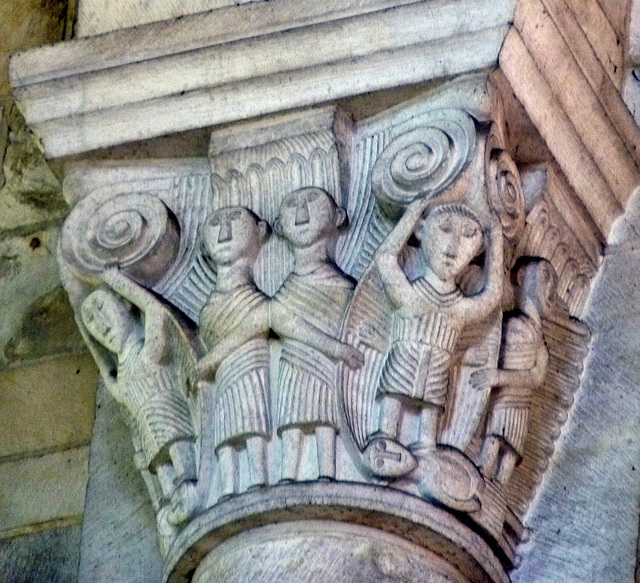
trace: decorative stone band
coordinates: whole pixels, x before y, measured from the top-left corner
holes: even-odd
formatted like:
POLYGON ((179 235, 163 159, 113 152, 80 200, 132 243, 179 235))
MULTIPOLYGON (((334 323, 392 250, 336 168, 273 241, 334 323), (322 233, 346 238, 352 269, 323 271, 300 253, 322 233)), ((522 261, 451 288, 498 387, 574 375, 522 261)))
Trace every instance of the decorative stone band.
MULTIPOLYGON (((416 563, 426 551, 436 556, 435 563, 436 568, 445 560, 452 568, 455 579, 441 579, 475 583, 508 583, 509 578, 498 557, 502 551, 492 549, 482 538, 443 509, 411 495, 378 486, 336 482, 332 483, 298 483, 257 490, 219 504, 191 522, 178 537, 165 562, 163 583, 188 583, 195 574, 195 580, 203 583, 216 580, 203 576, 214 569, 216 549, 230 539, 236 540, 239 534, 271 525, 283 525, 282 539, 293 541, 299 528, 305 528, 309 521, 324 521, 324 532, 337 532, 346 525, 368 527, 369 542, 373 545, 395 534, 396 546, 415 545, 416 563), (204 560, 206 565, 198 573, 198 568, 204 560)), ((286 571, 292 554, 297 550, 293 544, 285 545, 287 552, 266 554, 263 570, 273 575, 274 580, 285 581, 290 573, 286 571)), ((250 579, 240 579, 244 583, 249 583, 250 579)), ((318 581, 330 580, 320 577, 318 581)))

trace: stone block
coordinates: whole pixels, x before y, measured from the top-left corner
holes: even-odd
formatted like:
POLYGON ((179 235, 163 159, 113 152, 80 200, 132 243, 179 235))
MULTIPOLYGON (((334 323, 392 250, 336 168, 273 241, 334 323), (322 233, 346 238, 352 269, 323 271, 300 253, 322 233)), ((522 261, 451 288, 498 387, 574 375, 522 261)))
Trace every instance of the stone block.
POLYGON ((84 516, 79 577, 79 583, 107 582, 148 583, 161 581, 162 563, 157 544, 155 518, 143 481, 133 462, 133 449, 129 430, 123 421, 118 405, 101 383, 98 392, 98 403, 95 427, 91 447, 91 459, 84 516))
POLYGON ((80 550, 81 528, 80 524, 66 527, 51 529, 37 533, 0 541, 0 579, 5 583, 76 583, 80 550))
POLYGON ((41 361, 35 364, 10 368, 0 372, 0 419, 0 458, 15 456, 29 452, 68 448, 87 444, 90 438, 95 406, 95 388, 97 384, 97 368, 89 355, 71 355, 41 361))
POLYGON ((0 533, 9 534, 30 530, 36 525, 56 520, 80 522, 83 511, 85 492, 88 475, 88 447, 82 447, 57 453, 0 464, 0 533))

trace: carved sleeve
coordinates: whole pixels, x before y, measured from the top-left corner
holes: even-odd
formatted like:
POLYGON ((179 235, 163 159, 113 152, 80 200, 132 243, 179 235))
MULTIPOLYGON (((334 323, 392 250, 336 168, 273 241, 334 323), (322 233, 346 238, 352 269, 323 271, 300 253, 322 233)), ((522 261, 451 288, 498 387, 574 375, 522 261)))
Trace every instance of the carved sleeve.
POLYGON ((169 334, 167 327, 167 313, 158 299, 149 291, 134 282, 115 268, 108 268, 103 275, 105 282, 126 299, 138 307, 144 314, 145 336, 145 349, 156 362, 168 357, 170 349, 169 334))
POLYGON ((281 302, 276 300, 271 303, 271 327, 276 334, 283 337, 295 339, 317 349, 328 357, 334 359, 340 358, 343 343, 329 335, 286 308, 281 302))
POLYGON ((543 341, 538 349, 536 355, 536 360, 532 368, 525 370, 513 370, 499 369, 497 372, 497 381, 496 386, 503 387, 505 386, 517 388, 536 388, 542 384, 546 375, 549 358, 548 351, 543 341))
POLYGON ((503 240, 501 224, 497 218, 492 217, 491 229, 488 235, 488 247, 485 267, 486 281, 484 289, 478 294, 464 299, 460 302, 461 320, 465 323, 476 322, 485 319, 499 303, 503 289, 503 240))
POLYGON ((411 287, 403 270, 398 262, 398 256, 414 230, 422 214, 428 203, 428 199, 418 199, 411 203, 391 233, 378 249, 374 258, 374 262, 380 277, 384 290, 395 307, 400 307, 406 304, 413 295, 411 287))

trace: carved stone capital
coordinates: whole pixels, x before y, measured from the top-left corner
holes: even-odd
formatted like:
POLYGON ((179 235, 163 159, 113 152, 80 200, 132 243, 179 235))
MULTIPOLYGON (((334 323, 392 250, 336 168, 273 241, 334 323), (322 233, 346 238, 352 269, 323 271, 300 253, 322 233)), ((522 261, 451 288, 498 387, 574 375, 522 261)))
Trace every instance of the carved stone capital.
POLYGON ((526 531, 523 522, 572 403, 589 345, 589 330, 578 320, 598 261, 598 244, 569 188, 553 164, 522 172, 511 158, 501 93, 487 75, 473 75, 450 82, 371 118, 355 121, 339 108, 318 109, 214 131, 208 160, 83 165, 68 173, 65 189, 68 200, 78 200, 61 233, 60 264, 81 329, 131 430, 137 463, 155 508, 166 583, 229 581, 296 581, 296 565, 313 549, 319 556, 315 581, 369 581, 381 575, 407 580, 506 583, 526 531), (569 201, 557 209, 558 196, 569 201))

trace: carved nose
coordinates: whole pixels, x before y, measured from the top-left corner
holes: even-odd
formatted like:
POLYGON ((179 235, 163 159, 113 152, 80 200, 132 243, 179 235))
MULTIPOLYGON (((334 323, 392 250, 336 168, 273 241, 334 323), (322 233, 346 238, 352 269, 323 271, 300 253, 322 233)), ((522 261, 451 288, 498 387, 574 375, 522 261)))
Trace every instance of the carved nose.
POLYGON ((218 239, 218 243, 226 242, 232 240, 232 233, 231 222, 227 220, 221 222, 219 234, 218 239))
POLYGON ((300 225, 305 224, 309 222, 309 212, 308 205, 306 199, 304 199, 298 203, 296 213, 296 217, 295 224, 300 225))
POLYGON ((446 245, 445 249, 444 254, 447 258, 452 259, 456 258, 458 251, 458 245, 454 242, 450 242, 446 245))

